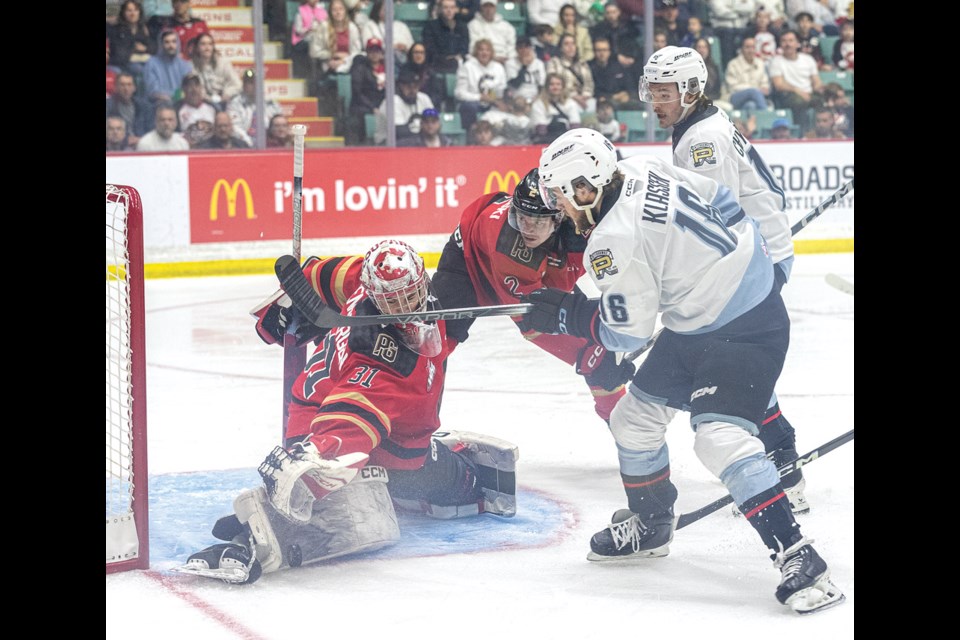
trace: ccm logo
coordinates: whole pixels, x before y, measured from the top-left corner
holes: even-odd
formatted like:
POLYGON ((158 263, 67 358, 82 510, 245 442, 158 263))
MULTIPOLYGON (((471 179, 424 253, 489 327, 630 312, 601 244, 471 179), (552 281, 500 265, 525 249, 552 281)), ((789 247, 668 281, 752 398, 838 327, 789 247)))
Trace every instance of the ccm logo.
POLYGON ((378 466, 369 466, 361 469, 360 472, 361 479, 369 479, 380 478, 387 479, 387 472, 385 468, 378 466))
POLYGON ((711 387, 707 387, 701 388, 693 392, 690 399, 692 401, 696 399, 705 395, 714 395, 717 389, 717 386, 713 386, 711 387))

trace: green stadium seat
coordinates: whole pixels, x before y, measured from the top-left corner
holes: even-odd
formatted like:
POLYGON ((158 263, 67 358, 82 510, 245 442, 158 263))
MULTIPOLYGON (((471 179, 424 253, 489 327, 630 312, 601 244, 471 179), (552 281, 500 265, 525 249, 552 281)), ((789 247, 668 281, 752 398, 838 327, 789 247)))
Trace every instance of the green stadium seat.
POLYGON ((776 109, 772 111, 766 110, 761 110, 754 112, 757 119, 756 124, 758 132, 765 130, 769 130, 772 126, 773 121, 784 117, 792 125, 794 126, 792 109, 776 109))
POLYGON ((350 74, 342 74, 335 74, 337 89, 337 95, 342 104, 341 106, 342 110, 341 117, 345 116, 349 111, 352 98, 352 78, 350 74))
POLYGON ((413 23, 423 23, 430 20, 429 7, 429 3, 425 1, 420 1, 416 2, 408 2, 394 3, 394 19, 404 22, 409 26, 413 23))
MULTIPOLYGON (((647 136, 646 130, 647 126, 647 111, 625 110, 617 110, 617 119, 621 124, 625 124, 627 129, 626 138, 626 142, 647 142, 647 136)), ((671 134, 670 130, 661 128, 654 118, 654 141, 664 141, 669 139, 671 134)))
POLYGON ((440 113, 441 128, 440 133, 449 136, 455 145, 462 146, 466 144, 467 133, 462 124, 460 112, 440 113))
POLYGON ((854 72, 835 70, 830 71, 820 71, 819 75, 823 84, 835 82, 841 85, 848 96, 854 92, 854 72))
POLYGON ((713 36, 708 36, 707 40, 710 45, 711 51, 711 57, 716 64, 722 78, 725 71, 725 66, 728 61, 723 60, 721 50, 719 39, 713 36))
POLYGON ((832 57, 835 44, 840 38, 840 36, 835 36, 821 35, 819 38, 819 46, 825 62, 832 65, 832 57))
POLYGON ((365 133, 364 144, 370 146, 374 145, 374 140, 376 128, 376 114, 364 114, 364 131, 365 133))

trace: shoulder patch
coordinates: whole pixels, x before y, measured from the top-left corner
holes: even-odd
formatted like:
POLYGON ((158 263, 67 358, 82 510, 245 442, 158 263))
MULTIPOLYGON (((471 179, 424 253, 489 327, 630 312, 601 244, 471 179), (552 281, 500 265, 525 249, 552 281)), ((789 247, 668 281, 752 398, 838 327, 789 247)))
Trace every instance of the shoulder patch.
POLYGON ((614 275, 618 273, 618 269, 614 264, 612 253, 609 249, 603 249, 591 253, 589 257, 589 263, 597 280, 601 280, 607 275, 614 275))
POLYGON ((714 143, 710 142, 694 143, 690 148, 691 157, 695 167, 700 167, 706 164, 710 164, 714 165, 717 163, 716 150, 714 143))

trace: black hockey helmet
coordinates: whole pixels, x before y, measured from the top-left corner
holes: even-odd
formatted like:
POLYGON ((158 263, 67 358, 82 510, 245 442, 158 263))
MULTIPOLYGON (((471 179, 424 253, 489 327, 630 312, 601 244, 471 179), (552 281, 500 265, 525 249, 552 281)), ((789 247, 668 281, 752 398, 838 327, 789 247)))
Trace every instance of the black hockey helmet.
POLYGON ((534 168, 526 174, 516 187, 514 191, 508 215, 508 221, 513 228, 519 230, 517 219, 517 214, 533 217, 549 217, 555 221, 554 230, 562 220, 564 215, 561 210, 549 208, 544 202, 540 194, 541 186, 538 168, 534 168))

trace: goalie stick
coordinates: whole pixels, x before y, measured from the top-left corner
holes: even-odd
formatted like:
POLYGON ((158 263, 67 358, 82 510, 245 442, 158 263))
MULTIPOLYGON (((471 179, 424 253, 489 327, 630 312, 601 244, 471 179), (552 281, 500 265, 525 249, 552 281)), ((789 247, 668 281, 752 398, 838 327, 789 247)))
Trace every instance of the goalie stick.
MULTIPOLYGON (((299 266, 301 255, 302 227, 302 183, 304 160, 304 144, 306 132, 306 125, 298 124, 291 127, 294 140, 293 198, 292 205, 293 212, 292 251, 292 257, 299 266)), ((286 427, 289 415, 289 404, 292 397, 292 387, 297 377, 304 367, 306 360, 306 346, 297 346, 293 332, 284 334, 283 345, 283 402, 281 430, 281 443, 286 435, 286 427)))
MULTIPOLYGON (((854 429, 851 430, 790 462, 785 464, 778 468, 778 475, 782 477, 814 461, 833 450, 854 439, 854 429)), ((676 529, 681 529, 734 502, 733 496, 727 495, 707 505, 689 513, 683 513, 678 517, 676 529)))
POLYGON ((828 273, 825 277, 827 284, 839 290, 852 296, 854 295, 854 283, 834 273, 828 273))
POLYGON ((523 315, 533 309, 532 303, 522 303, 510 305, 446 309, 398 314, 386 314, 371 316, 344 316, 325 304, 306 278, 298 261, 291 256, 282 256, 276 261, 275 270, 282 289, 291 299, 294 305, 308 321, 321 328, 327 328, 343 326, 354 326, 375 325, 443 320, 453 320, 502 315, 523 315))
MULTIPOLYGON (((812 221, 821 215, 826 209, 840 201, 847 193, 854 188, 854 179, 851 179, 829 197, 823 201, 791 227, 791 236, 795 235, 812 221)), ((648 343, 641 348, 627 354, 622 358, 632 362, 641 355, 651 348, 662 330, 661 328, 654 335, 648 343)), ((848 293, 852 294, 852 284, 850 284, 848 293)))

